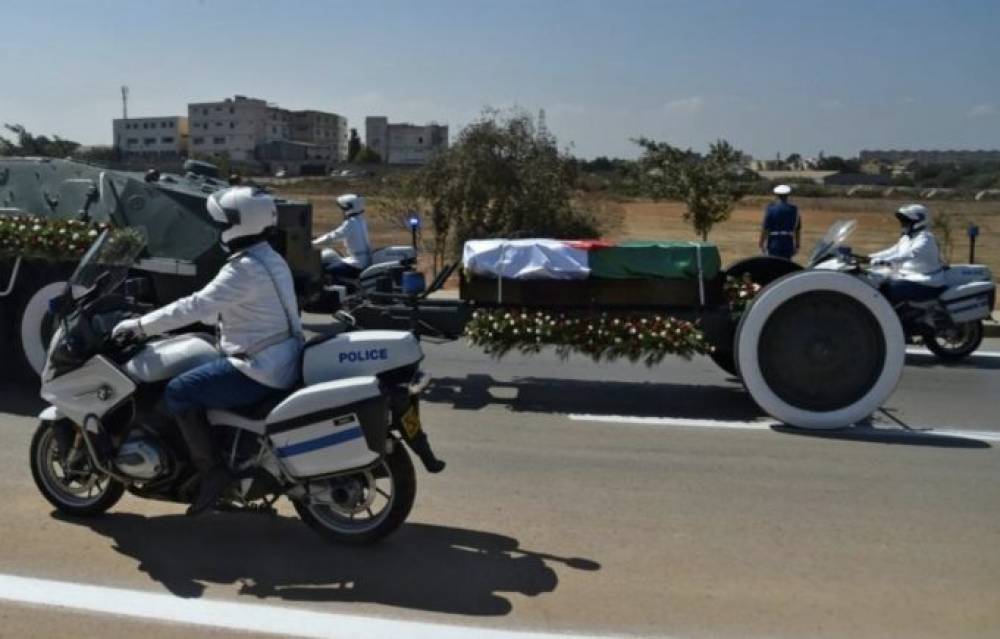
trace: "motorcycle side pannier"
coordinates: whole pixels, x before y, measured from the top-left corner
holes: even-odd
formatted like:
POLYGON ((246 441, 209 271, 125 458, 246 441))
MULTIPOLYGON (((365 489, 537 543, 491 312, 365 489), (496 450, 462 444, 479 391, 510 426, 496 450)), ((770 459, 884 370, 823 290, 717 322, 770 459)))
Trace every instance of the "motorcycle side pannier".
POLYGON ((985 319, 989 317, 992 309, 992 302, 995 288, 992 282, 972 282, 950 289, 941 295, 940 300, 953 322, 960 323, 985 319))
POLYGON ((293 394, 276 407, 267 418, 267 433, 279 458, 291 475, 302 478, 338 473, 368 466, 377 460, 385 450, 389 424, 389 409, 375 377, 366 376, 326 382, 306 387, 293 394))

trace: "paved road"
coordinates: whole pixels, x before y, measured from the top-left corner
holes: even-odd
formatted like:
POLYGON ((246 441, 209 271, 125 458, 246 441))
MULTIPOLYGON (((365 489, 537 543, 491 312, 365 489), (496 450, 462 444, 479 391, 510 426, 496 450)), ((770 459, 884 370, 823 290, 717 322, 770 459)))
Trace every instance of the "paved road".
MULTIPOLYGON (((218 514, 192 522, 176 506, 126 499, 107 517, 80 522, 56 517, 32 486, 25 457, 38 404, 30 389, 3 388, 0 404, 0 488, 7 499, 0 523, 0 591, 6 574, 167 594, 176 602, 233 601, 332 613, 502 629, 682 637, 995 637, 1000 635, 1000 425, 996 418, 1000 357, 978 357, 960 366, 942 367, 927 356, 911 355, 900 389, 870 427, 820 435, 758 425, 759 411, 738 385, 706 360, 666 362, 655 369, 540 356, 493 361, 457 343, 427 347, 426 369, 435 377, 422 413, 433 443, 450 467, 439 477, 420 472, 418 502, 409 524, 379 547, 349 550, 328 545, 284 511, 278 518, 218 514)), ((0 603, 0 637, 45 636, 68 631, 74 636, 180 636, 185 628, 56 609, 0 603)), ((990 340, 984 348, 1000 352, 1000 343, 990 340)), ((148 612, 159 617, 169 603, 148 612)))

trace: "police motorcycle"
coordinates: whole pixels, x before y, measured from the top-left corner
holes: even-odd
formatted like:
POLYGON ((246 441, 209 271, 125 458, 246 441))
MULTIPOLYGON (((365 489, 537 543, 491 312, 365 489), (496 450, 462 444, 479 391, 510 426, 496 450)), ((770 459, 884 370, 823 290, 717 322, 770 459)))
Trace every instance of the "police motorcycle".
MULTIPOLYGON (((353 331, 345 314, 339 331, 312 339, 303 348, 301 385, 247 409, 208 411, 212 431, 234 479, 217 508, 223 510, 274 513, 273 505, 282 496, 288 498, 303 521, 329 539, 350 544, 374 543, 399 527, 407 517, 415 500, 416 476, 407 448, 416 453, 429 472, 439 472, 445 466, 432 452, 420 421, 418 395, 427 384, 419 369, 423 356, 418 340, 404 331, 353 331)), ((30 465, 37 488, 58 511, 77 516, 101 514, 116 504, 126 491, 141 498, 189 504, 197 493, 197 479, 178 428, 163 409, 162 394, 167 381, 182 372, 219 356, 209 336, 189 333, 143 340, 110 338, 117 322, 148 310, 130 295, 142 282, 126 280, 129 268, 145 247, 144 237, 134 228, 115 234, 104 231, 85 255, 64 291, 49 304, 58 325, 50 345, 40 395, 51 405, 43 411, 31 444, 30 465)))
MULTIPOLYGON (((934 354, 944 360, 957 361, 973 353, 981 344, 983 337, 983 321, 989 317, 995 302, 995 282, 988 266, 975 264, 944 266, 942 287, 923 299, 908 299, 894 304, 909 344, 919 339, 934 354)), ((817 243, 808 263, 808 268, 846 272, 859 275, 876 288, 883 290, 893 273, 891 267, 871 266, 869 258, 854 254, 846 243, 858 225, 855 220, 835 222, 817 243)))
POLYGON ((324 290, 332 298, 331 302, 336 309, 351 309, 361 298, 382 295, 399 294, 402 290, 404 273, 414 271, 417 260, 417 251, 415 247, 403 245, 385 247, 372 251, 372 263, 355 276, 336 275, 330 272, 330 267, 343 262, 343 256, 334 248, 325 248, 320 252, 324 273, 324 290))

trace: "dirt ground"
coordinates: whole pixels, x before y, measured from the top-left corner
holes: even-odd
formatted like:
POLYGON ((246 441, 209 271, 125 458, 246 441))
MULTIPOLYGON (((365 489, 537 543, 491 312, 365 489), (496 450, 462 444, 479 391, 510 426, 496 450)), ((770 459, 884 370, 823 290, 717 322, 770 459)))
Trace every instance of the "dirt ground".
MULTIPOLYGON (((865 254, 891 245, 898 237, 898 225, 891 213, 905 202, 890 199, 831 198, 792 198, 798 206, 803 220, 803 248, 797 260, 806 260, 815 242, 835 220, 857 219, 858 227, 850 243, 854 251, 865 254)), ((976 250, 976 261, 990 266, 994 273, 1000 272, 1000 202, 949 201, 925 202, 937 216, 948 218, 951 228, 950 241, 939 227, 935 231, 947 259, 954 263, 967 263, 969 243, 965 229, 971 221, 981 227, 976 250)), ((608 202, 609 226, 606 239, 615 240, 640 239, 697 239, 691 225, 683 220, 684 203, 635 200, 617 203, 608 202)), ((754 197, 742 199, 728 221, 716 226, 708 238, 719 246, 724 265, 758 253, 757 244, 759 227, 768 198, 754 197)), ((369 221, 372 242, 375 247, 410 243, 410 234, 403 223, 403 211, 394 210, 400 203, 392 198, 375 196, 368 199, 369 221)), ((317 193, 314 189, 300 190, 291 185, 281 190, 282 195, 310 201, 314 208, 314 226, 318 233, 334 228, 342 219, 334 201, 338 193, 317 193)))

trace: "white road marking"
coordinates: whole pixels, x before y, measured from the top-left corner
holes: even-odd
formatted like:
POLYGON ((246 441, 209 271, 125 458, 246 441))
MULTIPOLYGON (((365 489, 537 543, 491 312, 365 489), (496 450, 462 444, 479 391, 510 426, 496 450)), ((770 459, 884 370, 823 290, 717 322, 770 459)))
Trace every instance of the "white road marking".
POLYGON ((572 637, 598 638, 591 636, 493 629, 318 612, 302 609, 256 604, 178 598, 171 595, 0 574, 0 600, 26 604, 43 605, 165 622, 207 626, 239 631, 322 639, 469 639, 560 639, 572 637))
MULTIPOLYGON (((733 430, 768 431, 781 424, 773 420, 737 421, 680 418, 582 414, 567 414, 569 420, 616 424, 647 425, 682 428, 699 428, 733 430)), ((971 439, 990 442, 1000 442, 1000 432, 975 430, 943 429, 920 427, 909 430, 898 428, 858 428, 857 434, 876 437, 937 436, 971 439)), ((843 432, 834 428, 826 432, 834 433, 843 432)), ((817 429, 818 434, 825 431, 817 429)))
MULTIPOLYGON (((907 347, 906 353, 910 355, 935 356, 930 350, 922 347, 907 347)), ((969 357, 974 358, 978 357, 991 358, 1000 358, 1000 352, 992 351, 974 351, 969 357)))
POLYGON ((772 426, 778 425, 777 421, 734 421, 703 419, 696 419, 665 417, 652 417, 582 414, 568 414, 569 419, 576 421, 583 421, 626 424, 667 426, 687 428, 706 428, 744 430, 770 430, 772 426))

